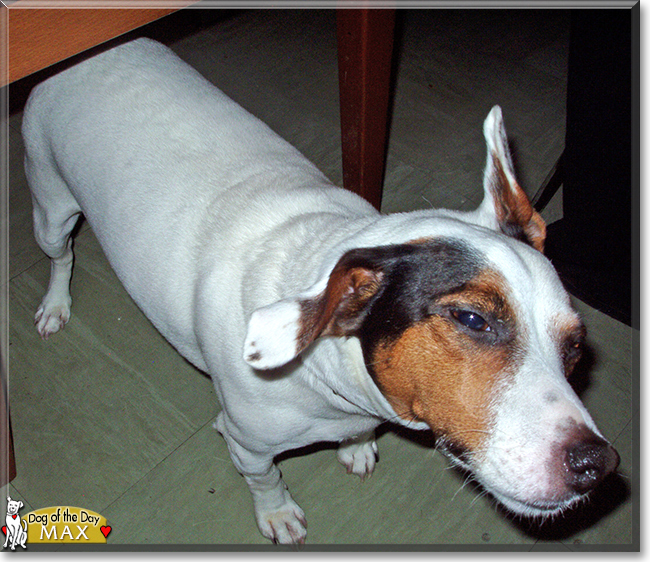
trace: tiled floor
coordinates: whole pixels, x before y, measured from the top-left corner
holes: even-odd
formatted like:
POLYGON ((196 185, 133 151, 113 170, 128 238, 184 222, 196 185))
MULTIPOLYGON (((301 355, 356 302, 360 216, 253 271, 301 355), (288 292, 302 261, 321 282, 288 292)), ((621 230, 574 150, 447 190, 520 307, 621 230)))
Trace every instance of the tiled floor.
MULTIPOLYGON (((78 505, 105 515, 113 529, 109 544, 266 545, 256 528, 248 490, 229 460, 225 444, 211 426, 218 410, 210 380, 190 366, 161 338, 119 285, 89 228, 83 227, 76 241, 77 260, 72 284, 73 318, 63 332, 41 341, 32 325, 33 314, 47 285, 49 266, 32 238, 30 198, 22 169, 21 112, 10 117, 10 396, 18 475, 5 492, 25 502, 25 511, 53 505, 78 505)), ((468 209, 480 202, 483 161, 482 120, 494 103, 502 105, 521 183, 532 196, 563 149, 568 28, 567 11, 469 12, 401 12, 398 68, 383 209, 387 212, 440 206, 468 209)), ((620 475, 609 479, 590 505, 540 527, 507 516, 443 460, 427 442, 389 430, 379 439, 380 461, 373 478, 363 483, 345 473, 330 448, 283 460, 280 466, 296 500, 308 513, 310 545, 464 545, 571 550, 631 545, 638 492, 633 485, 634 421, 639 414, 632 407, 632 347, 635 331, 576 301, 589 329, 590 361, 588 383, 580 382, 582 397, 599 426, 621 453, 620 475)), ((270 11, 234 12, 218 19, 213 12, 183 37, 183 26, 191 27, 187 16, 179 16, 146 30, 149 35, 169 37, 177 53, 307 155, 335 182, 341 182, 335 19, 334 11, 270 11)), ((556 198, 543 214, 549 223, 561 216, 560 198, 556 198)))

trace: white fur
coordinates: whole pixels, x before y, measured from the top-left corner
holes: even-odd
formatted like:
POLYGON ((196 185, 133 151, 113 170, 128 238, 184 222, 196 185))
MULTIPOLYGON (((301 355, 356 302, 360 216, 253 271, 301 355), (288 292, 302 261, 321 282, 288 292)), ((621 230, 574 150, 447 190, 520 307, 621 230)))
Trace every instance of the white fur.
MULTIPOLYGON (((349 249, 406 242, 423 237, 458 237, 484 254, 509 284, 531 346, 520 379, 502 395, 494 438, 485 454, 471 467, 491 491, 515 505, 521 487, 546 492, 531 464, 551 454, 555 420, 568 416, 594 425, 561 377, 560 364, 544 362, 547 356, 558 358, 550 337, 553 317, 574 315, 550 265, 541 254, 494 231, 498 227, 488 189, 485 203, 475 212, 429 211, 383 216, 354 194, 335 187, 305 158, 164 47, 149 40, 138 40, 107 52, 58 75, 35 88, 25 112, 26 169, 33 195, 36 238, 52 260, 52 282, 37 315, 38 330, 44 338, 58 330, 69 318, 71 300, 68 290, 72 261, 68 236, 80 212, 85 215, 122 283, 159 331, 190 361, 211 375, 223 410, 215 423, 253 494, 258 524, 264 535, 279 542, 301 542, 305 535, 304 515, 285 487, 272 460, 279 452, 323 440, 344 442, 339 458, 351 471, 364 477, 374 469, 373 429, 387 419, 401 421, 368 375, 357 339, 325 338, 312 345, 296 359, 301 299, 321 293, 337 260, 349 249), (540 401, 546 389, 556 389, 561 399, 553 410, 540 401), (538 436, 520 443, 527 423, 536 425, 538 436), (535 420, 529 418, 522 401, 533 402, 539 414, 535 420), (530 461, 507 453, 520 445, 530 461)), ((501 117, 497 107, 485 123, 488 147, 498 149, 501 117)))
POLYGON ((253 367, 259 369, 269 369, 279 367, 291 361, 297 354, 296 346, 290 343, 296 341, 298 336, 297 329, 300 318, 300 308, 296 300, 282 300, 258 309, 253 312, 249 321, 247 334, 244 344, 244 360, 253 367), (260 354, 258 358, 255 354, 260 354))

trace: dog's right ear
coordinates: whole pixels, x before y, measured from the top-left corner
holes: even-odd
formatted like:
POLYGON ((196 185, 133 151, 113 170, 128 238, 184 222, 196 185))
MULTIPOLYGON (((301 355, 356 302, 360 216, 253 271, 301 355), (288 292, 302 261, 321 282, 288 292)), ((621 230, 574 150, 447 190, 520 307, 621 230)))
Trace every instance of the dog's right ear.
POLYGON ((373 297, 378 293, 384 276, 383 269, 386 264, 384 248, 350 250, 338 262, 329 275, 325 277, 299 296, 278 301, 254 311, 250 319, 244 346, 244 360, 250 365, 259 369, 270 369, 279 367, 289 362, 320 336, 351 336, 361 324, 373 297))

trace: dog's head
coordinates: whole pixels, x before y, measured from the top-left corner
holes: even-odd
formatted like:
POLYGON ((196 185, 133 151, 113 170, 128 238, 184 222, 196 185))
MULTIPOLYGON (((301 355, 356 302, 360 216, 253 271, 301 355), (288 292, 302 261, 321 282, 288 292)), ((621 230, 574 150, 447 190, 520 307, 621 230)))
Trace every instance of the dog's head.
POLYGON ((500 109, 495 106, 484 123, 488 152, 484 181, 484 202, 472 213, 444 212, 415 213, 410 217, 401 216, 378 227, 390 244, 347 250, 315 285, 295 298, 285 299, 253 312, 245 345, 245 360, 254 367, 265 369, 285 365, 320 336, 355 337, 360 341, 367 370, 402 422, 425 422, 439 437, 440 448, 458 465, 471 471, 487 490, 511 510, 522 515, 549 515, 573 505, 618 466, 618 454, 604 439, 567 381, 580 355, 586 332, 550 262, 543 255, 545 225, 515 180, 500 109))
POLYGON ((10 515, 16 515, 23 506, 23 502, 19 500, 17 501, 12 500, 10 497, 7 497, 7 514, 10 515))

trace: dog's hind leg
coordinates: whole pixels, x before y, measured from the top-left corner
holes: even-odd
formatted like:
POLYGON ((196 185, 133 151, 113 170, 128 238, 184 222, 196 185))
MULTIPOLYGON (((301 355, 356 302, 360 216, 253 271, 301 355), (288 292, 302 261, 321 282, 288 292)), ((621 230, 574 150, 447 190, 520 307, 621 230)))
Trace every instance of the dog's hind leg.
POLYGON ((227 427, 228 423, 223 411, 218 415, 215 427, 223 436, 227 444, 233 463, 247 483, 253 498, 256 520, 262 535, 278 544, 303 544, 306 536, 306 521, 304 512, 292 498, 278 468, 273 462, 273 455, 254 453, 240 445, 232 436, 227 427))
POLYGON ((35 323, 39 334, 45 339, 50 335, 60 330, 68 321, 70 317, 71 298, 69 289, 74 257, 73 255, 71 233, 79 217, 81 210, 58 171, 56 165, 51 158, 30 154, 29 148, 25 161, 25 168, 32 195, 34 232, 37 243, 50 259, 50 277, 48 289, 35 315, 35 323))

